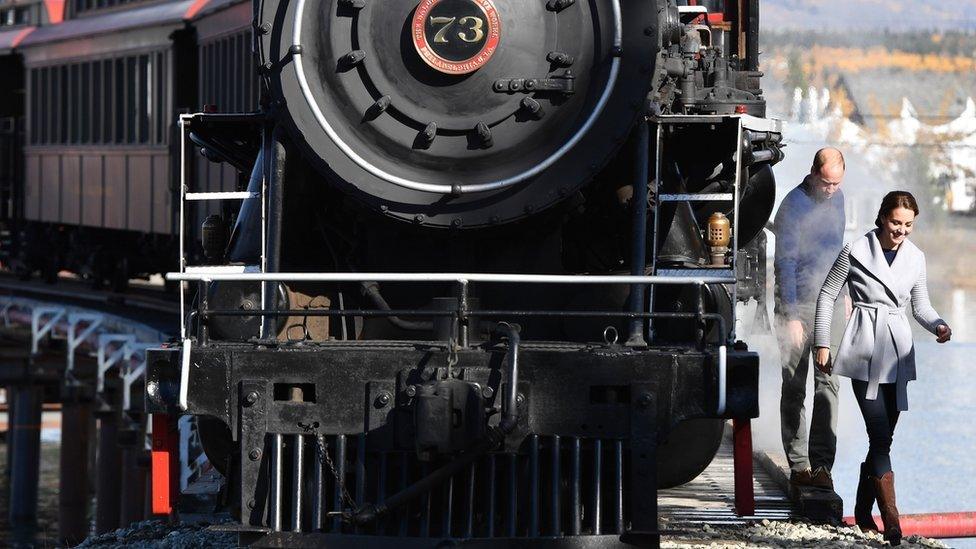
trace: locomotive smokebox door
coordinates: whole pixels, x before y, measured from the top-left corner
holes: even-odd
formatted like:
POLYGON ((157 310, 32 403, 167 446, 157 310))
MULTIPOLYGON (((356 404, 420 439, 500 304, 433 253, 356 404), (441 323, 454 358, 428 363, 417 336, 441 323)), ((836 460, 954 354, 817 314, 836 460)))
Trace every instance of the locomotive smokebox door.
POLYGON ((569 197, 592 178, 622 145, 642 110, 657 74, 653 67, 661 41, 656 3, 597 0, 586 2, 471 0, 371 0, 353 3, 336 0, 271 1, 263 3, 259 23, 268 22, 275 31, 258 36, 265 58, 270 60, 271 91, 287 111, 283 119, 308 160, 320 172, 324 184, 333 184, 384 215, 429 227, 470 229, 508 223, 537 213, 569 197))

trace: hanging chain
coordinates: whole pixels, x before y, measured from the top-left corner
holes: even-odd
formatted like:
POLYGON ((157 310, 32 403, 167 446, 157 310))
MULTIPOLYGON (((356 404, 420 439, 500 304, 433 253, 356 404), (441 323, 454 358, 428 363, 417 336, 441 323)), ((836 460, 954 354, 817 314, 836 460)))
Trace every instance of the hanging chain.
POLYGON ((457 364, 459 360, 458 355, 458 351, 459 347, 455 338, 450 338, 448 345, 447 368, 448 374, 448 378, 452 377, 451 376, 451 371, 453 367, 457 364))
MULTIPOLYGON (((347 490, 345 480, 338 472, 328 452, 328 444, 324 435, 317 436, 316 452, 320 463, 324 462, 331 472, 336 481, 336 485, 340 492, 340 498, 341 502, 350 512, 355 510, 357 507, 356 503, 347 490)), ((346 512, 330 512, 329 515, 341 514, 345 516, 346 512)))

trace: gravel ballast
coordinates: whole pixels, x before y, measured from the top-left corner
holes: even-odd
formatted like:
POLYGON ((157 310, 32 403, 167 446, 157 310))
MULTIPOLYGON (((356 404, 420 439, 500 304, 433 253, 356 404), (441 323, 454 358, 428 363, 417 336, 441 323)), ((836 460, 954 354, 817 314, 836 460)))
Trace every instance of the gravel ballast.
MULTIPOLYGON (((678 527, 682 534, 665 536, 662 540, 662 548, 775 548, 835 548, 889 547, 881 535, 863 533, 856 527, 841 527, 818 525, 800 522, 783 522, 763 520, 746 526, 720 527, 706 525, 699 527, 678 527)), ((168 524, 161 521, 143 521, 113 532, 91 537, 78 547, 84 548, 185 549, 206 547, 220 549, 237 547, 235 534, 207 530, 209 524, 168 524)), ((916 536, 911 536, 904 539, 901 546, 907 548, 947 548, 942 542, 916 536)), ((670 528, 665 524, 661 524, 666 529, 670 528)))
MULTIPOLYGON (((661 548, 678 548, 687 549, 698 548, 783 547, 795 548, 804 547, 833 548, 890 547, 880 534, 863 532, 855 526, 840 526, 818 525, 802 522, 788 522, 763 520, 746 526, 720 527, 705 525, 696 528, 676 527, 685 533, 679 535, 663 537, 661 548)), ((917 536, 910 536, 903 539, 900 547, 911 548, 944 548, 949 547, 939 541, 917 536)))
POLYGON ((107 549, 111 548, 156 549, 195 549, 199 548, 228 549, 237 547, 237 538, 236 534, 206 530, 211 525, 206 523, 192 524, 171 524, 157 520, 149 520, 132 524, 128 527, 88 538, 78 547, 107 549))

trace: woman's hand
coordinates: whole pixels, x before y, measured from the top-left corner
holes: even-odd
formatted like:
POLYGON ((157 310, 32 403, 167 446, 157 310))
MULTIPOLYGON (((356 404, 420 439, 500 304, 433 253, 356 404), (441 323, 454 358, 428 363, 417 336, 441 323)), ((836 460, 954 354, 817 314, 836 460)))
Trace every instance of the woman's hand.
POLYGON ((832 365, 830 359, 830 349, 825 347, 818 347, 816 349, 814 361, 817 368, 825 374, 830 375, 832 370, 832 365))
POLYGON ((941 324, 936 328, 937 342, 942 343, 948 342, 951 338, 952 332, 950 328, 945 324, 941 324))

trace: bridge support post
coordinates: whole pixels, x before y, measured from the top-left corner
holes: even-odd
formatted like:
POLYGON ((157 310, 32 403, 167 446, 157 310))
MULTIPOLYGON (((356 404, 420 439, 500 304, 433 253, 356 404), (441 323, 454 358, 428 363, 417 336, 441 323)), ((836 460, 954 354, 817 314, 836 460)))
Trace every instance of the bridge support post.
MULTIPOLYGON (((121 454, 122 466, 122 475, 120 503, 120 526, 125 527, 133 523, 145 519, 145 494, 147 475, 147 469, 142 463, 142 455, 145 451, 143 441, 139 439, 138 444, 124 447, 121 454)), ((137 434, 140 439, 145 435, 140 429, 137 434)))
POLYGON ((7 406, 7 430, 5 434, 6 450, 6 457, 4 469, 4 473, 9 487, 9 481, 11 477, 13 458, 13 427, 15 423, 15 411, 14 388, 11 384, 5 387, 7 406))
POLYGON ((91 403, 70 396, 62 402, 62 427, 60 460, 59 509, 59 540, 67 546, 77 545, 87 537, 89 532, 89 523, 87 519, 87 510, 89 498, 89 460, 89 424, 91 420, 91 403))
POLYGON ((118 413, 114 410, 109 410, 99 414, 98 441, 98 448, 96 462, 97 474, 96 495, 96 534, 101 534, 117 529, 119 525, 121 497, 120 498, 119 475, 121 467, 121 453, 118 443, 118 413))
POLYGON ((12 398, 16 411, 10 431, 11 466, 10 489, 10 509, 9 513, 11 528, 15 540, 28 541, 32 539, 37 527, 37 512, 40 456, 40 429, 42 409, 42 392, 39 386, 29 383, 22 385, 16 385, 11 388, 12 398))

